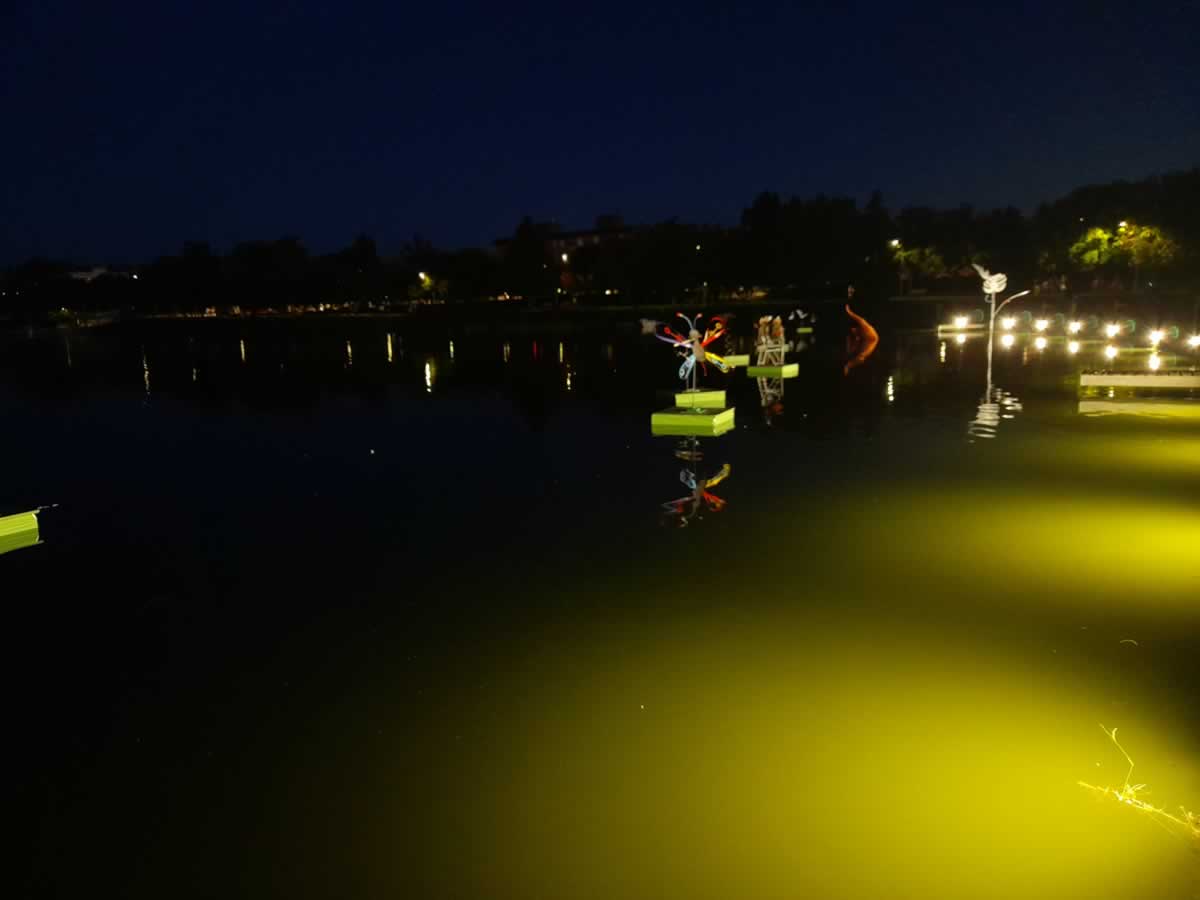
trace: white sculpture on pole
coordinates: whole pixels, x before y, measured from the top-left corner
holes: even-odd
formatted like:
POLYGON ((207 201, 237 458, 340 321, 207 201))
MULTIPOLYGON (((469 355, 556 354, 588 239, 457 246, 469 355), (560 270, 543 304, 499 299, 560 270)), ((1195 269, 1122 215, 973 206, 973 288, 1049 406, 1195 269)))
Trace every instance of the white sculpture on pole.
POLYGON ((977 416, 968 428, 968 433, 973 437, 993 437, 1002 415, 1001 404, 1011 411, 1021 409, 1020 402, 993 385, 992 374, 993 369, 994 325, 997 313, 1011 301, 1029 294, 1028 290, 1012 295, 997 305, 996 296, 1007 288, 1007 276, 1003 273, 991 273, 983 267, 973 263, 973 267, 982 278, 982 288, 989 306, 989 320, 987 350, 987 383, 985 393, 979 406, 977 416))

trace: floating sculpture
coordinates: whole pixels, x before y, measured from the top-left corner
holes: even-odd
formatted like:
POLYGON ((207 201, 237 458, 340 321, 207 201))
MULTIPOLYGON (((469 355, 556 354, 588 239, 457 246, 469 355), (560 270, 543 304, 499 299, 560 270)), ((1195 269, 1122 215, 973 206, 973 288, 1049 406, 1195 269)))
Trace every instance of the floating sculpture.
POLYGON ((782 321, 780 317, 762 316, 758 322, 756 344, 758 366, 777 365, 783 365, 786 351, 786 345, 782 321))
POLYGON ((994 296, 1004 291, 1007 287, 1007 276, 1003 273, 992 274, 986 268, 974 263, 972 265, 983 281, 983 292, 992 298, 990 302, 994 302, 994 296))
POLYGON ((850 357, 844 367, 844 375, 848 375, 851 370, 863 364, 875 351, 879 341, 879 336, 873 327, 865 319, 853 312, 848 303, 845 308, 847 313, 854 322, 847 340, 847 352, 850 357))
POLYGON ((711 324, 703 334, 699 331, 702 314, 692 319, 679 312, 676 316, 688 324, 688 331, 686 337, 665 325, 659 326, 654 332, 654 336, 680 350, 684 359, 679 369, 679 378, 686 383, 690 379, 692 391, 697 388, 697 366, 707 372, 707 362, 711 362, 724 373, 730 368, 722 357, 708 352, 706 348, 725 333, 725 323, 720 317, 714 317, 711 324))

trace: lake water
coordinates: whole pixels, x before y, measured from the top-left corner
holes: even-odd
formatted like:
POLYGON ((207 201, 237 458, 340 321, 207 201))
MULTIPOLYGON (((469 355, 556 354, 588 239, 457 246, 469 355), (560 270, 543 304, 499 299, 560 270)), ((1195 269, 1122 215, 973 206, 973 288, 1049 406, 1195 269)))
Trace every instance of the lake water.
POLYGON ((1070 358, 1058 343, 1038 353, 1027 335, 996 357, 996 383, 1010 395, 992 422, 968 432, 984 390, 983 341, 886 332, 874 358, 843 377, 843 322, 830 316, 778 397, 742 373, 707 376, 737 407, 737 429, 679 458, 679 439, 650 436, 649 412, 669 405, 678 359, 631 323, 608 329, 418 327, 404 320, 142 323, 92 333, 15 335, 2 342, 0 414, 5 425, 0 515, 55 503, 43 516, 43 545, 2 556, 17 820, 25 836, 21 895, 167 897, 669 897, 1172 898, 1200 896, 1200 841, 1184 816, 1200 804, 1200 425, 1196 421, 1080 416, 1071 373, 1098 362, 1099 344, 1070 358), (1176 821, 1080 785, 1146 784, 1136 795, 1176 821), (698 502, 687 481, 723 475, 698 502))

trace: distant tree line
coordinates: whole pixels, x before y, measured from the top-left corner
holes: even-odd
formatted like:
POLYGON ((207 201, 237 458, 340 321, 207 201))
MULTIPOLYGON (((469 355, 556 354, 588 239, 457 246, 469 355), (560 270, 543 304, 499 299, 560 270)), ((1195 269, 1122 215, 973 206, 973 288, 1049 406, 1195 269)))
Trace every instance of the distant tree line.
POLYGON ((1027 216, 1014 207, 989 211, 911 207, 892 215, 877 191, 862 208, 850 197, 789 198, 773 192, 759 193, 733 228, 706 228, 670 221, 634 229, 603 222, 569 241, 554 227, 524 219, 509 238, 488 249, 440 250, 418 237, 382 256, 372 238, 363 234, 338 253, 314 256, 297 237, 240 243, 224 256, 202 242, 188 242, 176 253, 133 268, 96 268, 85 273, 66 263, 35 259, 1 273, 0 315, 45 315, 57 310, 127 308, 150 313, 216 310, 398 309, 417 304, 485 300, 602 304, 839 296, 848 282, 871 294, 976 292, 975 262, 1009 273, 1010 285, 1069 285, 1070 291, 1195 289, 1200 283, 1200 174, 1199 168, 1141 180, 1082 187, 1027 216))

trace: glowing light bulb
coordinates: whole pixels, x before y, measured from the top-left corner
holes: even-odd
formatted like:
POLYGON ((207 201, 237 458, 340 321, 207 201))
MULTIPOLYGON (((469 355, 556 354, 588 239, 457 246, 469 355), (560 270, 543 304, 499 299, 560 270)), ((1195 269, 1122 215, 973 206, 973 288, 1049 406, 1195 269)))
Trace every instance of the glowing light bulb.
POLYGON ((1148 337, 1152 345, 1156 346, 1163 341, 1165 334, 1162 330, 1156 329, 1151 331, 1148 337))
POLYGON ((1035 321, 1035 329, 1040 332, 1046 331, 1049 326, 1049 321, 1045 319, 1039 319, 1035 321))
POLYGON ((966 328, 968 324, 968 318, 965 316, 956 316, 953 320, 954 327, 958 329, 966 328))
POLYGON ((1149 367, 1152 371, 1156 371, 1160 368, 1161 362, 1160 358, 1157 353, 1152 353, 1149 359, 1149 367))
POLYGON ((1115 359, 1118 354, 1118 348, 1112 345, 1107 345, 1104 352, 1106 357, 1110 360, 1115 359))
POLYGON ((1010 348, 1015 344, 1015 336, 1011 334, 1004 334, 1001 338, 1001 343, 1003 347, 1010 348))
POLYGON ((1195 348, 1200 346, 1200 334, 1189 337, 1188 342, 1189 346, 1195 348))
POLYGON ((1068 327, 1069 333, 1074 334, 1078 334, 1082 329, 1083 323, 1079 321, 1071 321, 1068 327))
POLYGON ((1039 351, 1045 349, 1047 345, 1047 338, 1040 336, 1035 339, 1035 346, 1039 351))
POLYGON ((1120 333, 1121 327, 1119 324, 1111 323, 1105 326, 1105 332, 1107 337, 1111 338, 1115 337, 1120 333))
POLYGON ((964 345, 968 337, 964 334, 958 334, 955 339, 956 343, 960 345, 964 345))
POLYGON ((1080 349, 1080 342, 1072 340, 1068 343, 1067 348, 1069 353, 1073 355, 1077 353, 1080 349))
POLYGON ((1002 319, 1001 324, 1003 329, 1009 331, 1013 330, 1015 327, 1017 322, 1016 318, 1010 316, 1002 319))

